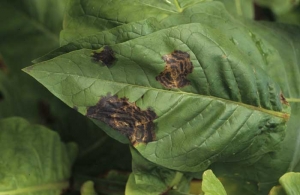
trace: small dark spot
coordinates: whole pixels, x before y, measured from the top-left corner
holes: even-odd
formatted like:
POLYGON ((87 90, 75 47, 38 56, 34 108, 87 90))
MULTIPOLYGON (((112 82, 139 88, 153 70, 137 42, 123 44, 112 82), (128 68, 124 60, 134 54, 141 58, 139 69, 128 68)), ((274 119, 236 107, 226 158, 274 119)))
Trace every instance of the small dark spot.
POLYGON ((78 111, 78 107, 77 106, 73 106, 73 109, 77 111, 78 111))
POLYGON ((142 95, 141 98, 142 100, 144 97, 144 95, 142 95))
POLYGON ((2 92, 0 90, 0 101, 3 101, 4 100, 4 96, 2 92))
POLYGON ((142 110, 134 103, 129 102, 127 98, 120 98, 116 95, 112 96, 108 94, 107 96, 102 97, 98 103, 94 106, 89 107, 87 111, 87 116, 94 119, 99 120, 107 124, 114 129, 118 131, 122 134, 128 137, 133 145, 140 143, 147 143, 152 141, 155 139, 155 135, 154 130, 155 126, 153 121, 156 117, 155 112, 150 109, 142 110))
POLYGON ((92 56, 94 60, 98 62, 102 62, 103 64, 107 66, 111 66, 112 65, 116 58, 114 57, 114 53, 112 49, 108 46, 105 46, 99 50, 95 51, 94 51, 92 56))
POLYGON ((282 104, 289 105, 288 101, 287 101, 281 91, 280 96, 280 100, 282 104))
POLYGON ((193 65, 191 61, 190 60, 190 55, 186 52, 175 50, 175 51, 162 57, 162 58, 166 63, 166 65, 164 71, 159 74, 156 78, 156 80, 160 82, 163 86, 169 89, 174 88, 181 88, 185 86, 190 84, 190 81, 186 78, 188 74, 192 73, 193 69, 193 65))
POLYGON ((38 112, 40 117, 41 117, 43 125, 44 124, 49 125, 54 123, 55 121, 55 117, 52 115, 49 103, 43 100, 40 100, 38 103, 38 112))

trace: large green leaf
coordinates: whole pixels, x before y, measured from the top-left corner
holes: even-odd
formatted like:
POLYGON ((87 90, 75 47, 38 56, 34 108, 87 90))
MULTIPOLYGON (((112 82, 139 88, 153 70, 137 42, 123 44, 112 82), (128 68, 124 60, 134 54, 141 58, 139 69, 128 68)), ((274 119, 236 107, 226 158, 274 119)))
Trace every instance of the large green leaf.
MULTIPOLYGON (((221 161, 237 161, 246 160, 253 157, 258 158, 263 154, 274 150, 284 136, 285 123, 289 116, 286 103, 282 99, 282 95, 278 86, 253 60, 246 55, 221 33, 215 30, 197 23, 192 23, 162 30, 140 38, 114 45, 109 48, 116 59, 111 67, 93 61, 91 55, 94 51, 84 49, 65 54, 48 61, 26 68, 25 70, 71 107, 76 107, 82 114, 94 117, 86 111, 95 105, 103 97, 109 98, 108 92, 121 98, 126 97, 144 111, 150 106, 157 115, 155 122, 155 129, 156 139, 146 144, 135 145, 144 157, 151 161, 169 168, 184 171, 201 171, 208 167, 212 162, 221 161), (190 82, 188 86, 178 89, 168 89, 155 79, 164 71, 165 63, 162 57, 171 54, 174 50, 188 53, 189 57, 185 58, 187 64, 193 62, 194 70, 187 78, 190 82)), ((97 124, 102 127, 108 134, 122 142, 126 142, 127 138, 98 119, 97 124)), ((105 52, 105 48, 100 53, 105 52)))
POLYGON ((18 194, 31 195, 35 194, 46 195, 59 195, 63 189, 66 189, 69 185, 68 180, 71 174, 71 167, 76 155, 77 148, 75 144, 65 144, 61 142, 58 134, 42 126, 32 125, 23 119, 19 118, 9 118, 0 120, 0 154, 1 158, 0 165, 0 194, 6 195, 13 194, 18 194))

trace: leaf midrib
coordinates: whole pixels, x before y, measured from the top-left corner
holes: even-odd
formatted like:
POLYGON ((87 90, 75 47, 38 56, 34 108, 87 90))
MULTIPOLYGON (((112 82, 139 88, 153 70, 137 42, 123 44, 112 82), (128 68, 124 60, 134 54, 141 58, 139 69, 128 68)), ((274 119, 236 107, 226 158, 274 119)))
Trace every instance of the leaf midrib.
MULTIPOLYGON (((153 90, 160 91, 166 93, 177 93, 183 95, 204 97, 213 99, 218 100, 232 104, 236 104, 243 107, 250 109, 255 110, 266 113, 273 116, 287 120, 289 119, 290 115, 289 113, 280 112, 266 109, 264 108, 251 105, 240 102, 233 101, 218 97, 206 95, 196 94, 179 90, 177 91, 161 89, 152 87, 136 85, 128 83, 118 82, 116 81, 104 80, 100 78, 95 78, 82 75, 71 74, 67 74, 62 72, 52 72, 41 70, 34 70, 34 67, 38 65, 33 65, 33 66, 22 69, 29 74, 30 74, 31 71, 42 72, 50 73, 55 74, 60 74, 70 76, 87 78, 92 79, 99 80, 103 82, 107 82, 112 83, 129 86, 140 88, 145 88, 148 90, 153 90)), ((32 76, 35 78, 33 75, 32 76)))

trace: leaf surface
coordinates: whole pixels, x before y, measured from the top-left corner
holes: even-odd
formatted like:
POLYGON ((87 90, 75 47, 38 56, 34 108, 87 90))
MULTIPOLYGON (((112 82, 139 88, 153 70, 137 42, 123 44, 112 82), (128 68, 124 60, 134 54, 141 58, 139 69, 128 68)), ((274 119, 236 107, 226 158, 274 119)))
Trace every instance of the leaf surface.
POLYGON ((213 173, 211 170, 208 170, 204 172, 202 178, 203 178, 202 185, 202 191, 203 191, 205 195, 225 195, 227 194, 222 184, 219 180, 213 173))
MULTIPOLYGON (((145 110, 149 107, 156 113, 155 126, 155 139, 147 144, 141 144, 136 146, 143 156, 151 161, 169 168, 181 171, 201 171, 208 167, 214 161, 237 161, 255 157, 259 158, 263 154, 274 150, 284 136, 285 123, 289 116, 287 106, 281 102, 280 88, 267 74, 248 57, 238 50, 231 41, 218 32, 200 24, 188 24, 158 31, 150 35, 111 46, 115 60, 110 68, 91 59, 92 50, 78 50, 35 65, 25 70, 71 107, 77 107, 79 112, 86 115, 89 108, 96 105, 103 96, 108 98, 109 94, 116 95, 120 98, 127 97, 129 102, 134 102, 141 110, 145 110), (181 51, 187 53, 185 61, 194 65, 194 70, 187 78, 191 84, 179 89, 168 89, 156 79, 165 68, 165 61, 161 58, 175 51, 181 51)), ((128 142, 126 137, 105 124, 100 120, 94 121, 110 135, 121 142, 128 142)))
POLYGON ((266 67, 269 69, 268 74, 280 85, 282 90, 290 104, 292 112, 291 117, 287 125, 287 134, 284 140, 281 144, 281 148, 276 152, 267 154, 261 159, 254 164, 247 165, 235 164, 219 164, 213 165, 213 169, 217 175, 223 175, 226 171, 225 175, 230 175, 240 180, 251 181, 249 182, 256 181, 258 184, 257 194, 265 194, 269 192, 271 187, 278 184, 278 179, 286 172, 295 171, 299 171, 300 158, 299 153, 300 144, 299 139, 299 102, 300 92, 298 87, 300 72, 300 60, 299 55, 294 55, 299 52, 300 47, 299 40, 299 27, 297 26, 283 24, 261 23, 256 23, 248 21, 244 21, 254 34, 254 39, 266 58, 266 67), (273 45, 276 50, 271 50, 264 44, 267 42, 273 45), (222 169, 223 171, 220 172, 216 170, 222 169))
POLYGON ((161 24, 154 18, 150 18, 145 20, 130 23, 123 25, 104 31, 99 32, 92 35, 85 36, 83 31, 83 38, 78 39, 71 42, 49 53, 42 57, 35 60, 34 63, 35 63, 51 59, 52 58, 72 51, 84 48, 89 49, 98 49, 106 45, 110 45, 123 42, 149 34, 158 30, 162 28, 161 24))
POLYGON ((295 195, 300 193, 300 173, 291 172, 284 174, 280 179, 279 181, 281 185, 282 185, 285 190, 287 194, 288 195, 295 195))
POLYGON ((141 156, 137 150, 131 147, 131 152, 133 161, 132 164, 132 171, 127 182, 125 194, 132 195, 145 194, 149 195, 154 194, 152 195, 161 194, 187 194, 189 190, 189 185, 191 177, 182 173, 171 170, 158 166, 141 156))
POLYGON ((77 149, 76 145, 72 143, 68 144, 65 144, 60 141, 58 134, 44 127, 35 125, 31 125, 23 119, 19 118, 9 118, 0 120, 0 149, 1 159, 0 168, 1 172, 0 181, 0 194, 10 195, 11 194, 22 194, 31 195, 37 193, 43 195, 59 195, 63 189, 66 189, 69 185, 68 180, 71 174, 71 167, 76 155, 77 149))

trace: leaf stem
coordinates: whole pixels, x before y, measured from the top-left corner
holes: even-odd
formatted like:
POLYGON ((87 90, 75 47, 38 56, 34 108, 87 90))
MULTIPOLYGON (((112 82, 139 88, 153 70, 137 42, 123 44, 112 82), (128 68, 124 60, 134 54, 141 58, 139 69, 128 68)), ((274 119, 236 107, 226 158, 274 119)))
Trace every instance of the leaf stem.
POLYGON ((178 0, 174 0, 175 5, 178 11, 178 12, 182 12, 183 11, 178 2, 178 0))
POLYGON ((289 102, 300 102, 300 99, 294 98, 287 98, 285 99, 289 102))
POLYGON ((178 184, 182 178, 183 174, 184 173, 178 172, 176 172, 175 176, 171 183, 170 182, 170 187, 172 187, 178 185, 178 184))

